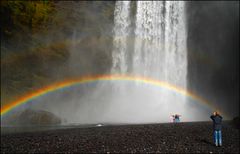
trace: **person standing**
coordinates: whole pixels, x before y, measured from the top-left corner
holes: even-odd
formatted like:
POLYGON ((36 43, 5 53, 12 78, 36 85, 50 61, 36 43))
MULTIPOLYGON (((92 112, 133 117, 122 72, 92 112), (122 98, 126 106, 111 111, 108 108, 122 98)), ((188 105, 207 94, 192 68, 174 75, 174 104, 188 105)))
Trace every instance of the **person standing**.
POLYGON ((222 146, 222 131, 221 133, 222 125, 222 119, 223 119, 221 115, 217 112, 216 111, 209 117, 211 118, 213 122, 213 126, 214 134, 213 133, 214 137, 214 141, 216 146, 222 146))
POLYGON ((173 122, 177 123, 180 122, 180 116, 182 115, 174 114, 176 115, 172 115, 173 121, 173 122))
POLYGON ((182 115, 175 114, 175 122, 178 122, 176 123, 180 122, 180 116, 182 115))

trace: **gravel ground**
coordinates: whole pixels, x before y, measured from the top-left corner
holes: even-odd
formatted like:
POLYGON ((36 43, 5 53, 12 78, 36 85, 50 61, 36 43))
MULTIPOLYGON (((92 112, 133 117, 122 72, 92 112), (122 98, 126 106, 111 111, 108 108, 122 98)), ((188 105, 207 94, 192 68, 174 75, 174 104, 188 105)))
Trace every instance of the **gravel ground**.
POLYGON ((107 126, 87 128, 73 128, 43 131, 23 133, 7 134, 1 134, 1 153, 44 153, 70 153, 74 152, 83 153, 239 153, 239 129, 236 129, 226 122, 224 123, 222 132, 223 136, 223 147, 216 147, 213 145, 212 128, 212 122, 193 122, 191 123, 182 123, 156 124, 134 125, 107 126))

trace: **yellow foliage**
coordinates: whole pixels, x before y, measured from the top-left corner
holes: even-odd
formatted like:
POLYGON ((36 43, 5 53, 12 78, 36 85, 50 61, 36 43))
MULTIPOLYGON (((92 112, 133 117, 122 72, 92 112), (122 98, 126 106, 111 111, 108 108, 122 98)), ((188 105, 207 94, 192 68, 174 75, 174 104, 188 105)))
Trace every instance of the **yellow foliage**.
POLYGON ((6 32, 6 36, 7 35, 11 34, 11 29, 22 30, 30 29, 32 32, 36 32, 38 30, 47 26, 47 24, 51 19, 51 18, 50 14, 54 11, 54 7, 53 2, 43 1, 1 1, 1 15, 3 18, 3 25, 1 25, 4 31, 2 32, 6 32))

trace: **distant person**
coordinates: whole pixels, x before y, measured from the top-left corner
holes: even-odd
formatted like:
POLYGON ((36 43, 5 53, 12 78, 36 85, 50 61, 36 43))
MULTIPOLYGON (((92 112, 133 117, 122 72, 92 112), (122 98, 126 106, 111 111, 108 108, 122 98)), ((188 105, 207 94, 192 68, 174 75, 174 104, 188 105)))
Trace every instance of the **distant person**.
POLYGON ((177 122, 176 123, 180 122, 180 116, 182 115, 174 114, 176 115, 172 115, 173 119, 173 122, 177 122))
POLYGON ((222 127, 222 119, 223 119, 221 115, 217 112, 216 111, 209 117, 212 119, 213 123, 214 137, 214 141, 216 146, 222 146, 222 135, 221 131, 222 127))
POLYGON ((174 117, 175 121, 176 122, 180 122, 180 116, 182 115, 175 114, 175 119, 174 117))

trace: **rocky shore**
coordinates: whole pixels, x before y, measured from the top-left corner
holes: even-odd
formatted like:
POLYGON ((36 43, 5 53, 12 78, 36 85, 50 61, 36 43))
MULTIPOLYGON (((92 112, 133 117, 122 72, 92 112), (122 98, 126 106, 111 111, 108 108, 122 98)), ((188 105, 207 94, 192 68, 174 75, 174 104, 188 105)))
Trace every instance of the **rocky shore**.
POLYGON ((216 147, 213 145, 212 128, 212 122, 190 122, 188 123, 181 123, 173 124, 175 123, 163 124, 128 125, 110 126, 105 126, 86 128, 74 128, 51 130, 47 130, 43 131, 7 134, 1 134, 1 153, 70 153, 74 152, 83 153, 239 153, 239 129, 234 128, 229 122, 224 122, 222 133, 223 135, 223 147, 216 147))

